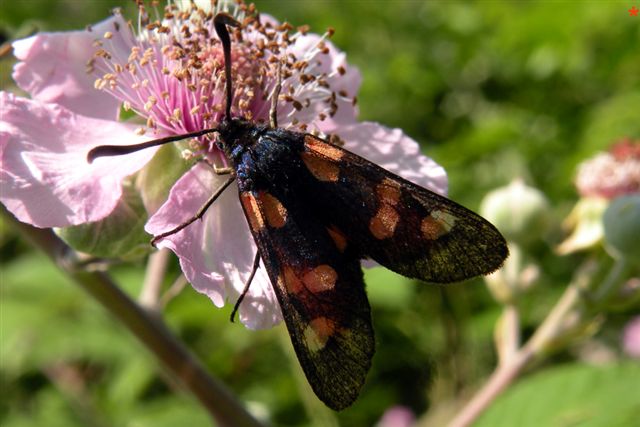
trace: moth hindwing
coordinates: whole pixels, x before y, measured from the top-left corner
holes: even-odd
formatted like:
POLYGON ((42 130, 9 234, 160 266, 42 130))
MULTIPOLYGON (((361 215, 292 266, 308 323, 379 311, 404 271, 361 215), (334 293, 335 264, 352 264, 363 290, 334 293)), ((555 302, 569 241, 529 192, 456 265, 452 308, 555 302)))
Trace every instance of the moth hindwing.
POLYGON ((445 198, 405 180, 358 156, 312 135, 252 124, 235 118, 220 130, 225 150, 236 170, 241 204, 278 299, 295 351, 310 384, 320 399, 333 409, 344 409, 356 399, 363 384, 374 352, 374 340, 369 307, 364 288, 359 259, 370 258, 403 275, 431 282, 449 283, 491 272, 500 266, 507 253, 505 241, 494 227, 476 214, 445 198))
POLYGON ((357 397, 366 377, 374 351, 374 340, 369 307, 365 292, 362 273, 359 263, 359 254, 344 247, 339 233, 319 212, 312 193, 308 193, 310 181, 315 179, 301 160, 304 138, 304 134, 263 128, 245 149, 236 151, 240 200, 261 257, 269 275, 297 356, 312 388, 322 401, 332 408, 338 410, 349 406, 357 397))

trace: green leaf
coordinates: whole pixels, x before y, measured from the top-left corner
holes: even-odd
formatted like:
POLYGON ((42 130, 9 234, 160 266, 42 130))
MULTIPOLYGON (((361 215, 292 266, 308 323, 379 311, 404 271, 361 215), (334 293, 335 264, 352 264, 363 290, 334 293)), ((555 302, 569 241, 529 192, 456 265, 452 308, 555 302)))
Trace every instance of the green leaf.
POLYGON ((638 398, 638 384, 640 384, 640 365, 631 362, 601 366, 595 366, 580 364, 565 365, 543 371, 522 380, 497 400, 474 426, 509 427, 513 426, 526 427, 536 427, 540 426, 553 427, 574 426, 589 427, 634 426, 640 418, 640 402, 638 398))
POLYGON ((167 427, 179 425, 183 425, 200 426, 211 425, 211 420, 203 409, 193 399, 189 399, 179 396, 168 398, 158 398, 143 406, 139 406, 135 414, 129 414, 126 420, 123 420, 123 424, 142 427, 167 427))
POLYGON ((20 257, 3 269, 1 282, 2 316, 0 323, 0 358, 5 377, 9 379, 18 378, 26 372, 63 360, 77 360, 85 357, 95 363, 103 362, 107 364, 119 361, 131 363, 140 348, 132 345, 133 338, 124 332, 120 326, 82 292, 49 261, 43 255, 35 253, 20 257))

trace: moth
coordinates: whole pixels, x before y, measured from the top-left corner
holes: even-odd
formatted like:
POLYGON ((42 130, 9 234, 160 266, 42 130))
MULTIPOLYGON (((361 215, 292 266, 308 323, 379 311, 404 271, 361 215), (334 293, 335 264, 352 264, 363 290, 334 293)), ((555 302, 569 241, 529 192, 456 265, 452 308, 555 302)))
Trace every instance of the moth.
MULTIPOLYGON (((231 116, 232 94, 232 78, 226 78, 226 108, 224 118, 217 128, 159 139, 131 146, 99 146, 88 152, 89 161, 101 156, 120 155, 182 139, 217 133, 217 142, 230 164, 228 180, 190 220, 154 238, 153 242, 179 231, 203 216, 206 210, 233 181, 237 181, 240 202, 257 247, 253 270, 235 307, 234 314, 249 286, 261 259, 264 263, 279 303, 295 352, 309 382, 318 397, 331 409, 340 410, 350 406, 357 398, 371 364, 375 348, 370 309, 365 290, 360 260, 369 258, 402 275, 434 283, 451 283, 493 272, 500 267, 509 253, 505 240, 495 227, 477 214, 444 197, 410 182, 342 148, 311 134, 278 128, 274 99, 269 124, 260 124, 231 116)), ((223 47, 226 76, 231 76, 231 41, 227 26, 238 27, 239 23, 229 15, 220 12, 214 19, 214 26, 223 47)))

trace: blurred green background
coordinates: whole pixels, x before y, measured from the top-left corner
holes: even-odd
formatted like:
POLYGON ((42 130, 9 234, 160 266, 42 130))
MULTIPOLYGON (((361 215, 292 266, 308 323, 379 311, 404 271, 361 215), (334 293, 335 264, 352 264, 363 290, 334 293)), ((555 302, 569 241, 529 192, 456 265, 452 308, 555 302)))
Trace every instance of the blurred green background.
MULTIPOLYGON (((335 27, 334 43, 347 54, 350 63, 360 68, 364 82, 358 96, 362 119, 402 128, 449 172, 451 197, 476 211, 485 193, 518 177, 547 194, 554 223, 559 224, 578 198, 572 182, 577 164, 622 137, 640 137, 640 18, 628 14, 634 2, 558 1, 517 2, 327 1, 287 1, 256 1, 259 10, 296 25, 309 24, 315 33, 335 27)), ((4 224, 0 236, 1 273, 0 336, 0 424, 4 426, 143 426, 206 425, 209 421, 204 410, 167 380, 150 354, 94 301, 63 277, 43 256, 34 251, 4 224)), ((335 417, 342 426, 373 426, 386 410, 401 404, 432 425, 451 416, 456 404, 467 399, 496 366, 492 329, 501 309, 480 280, 444 288, 415 283, 380 268, 366 272, 378 347, 369 378, 358 402, 335 417)), ((638 365, 620 355, 621 328, 631 315, 630 311, 608 313, 599 332, 586 343, 564 350, 530 373, 504 395, 477 425, 485 426, 542 425, 630 426, 640 418, 638 365), (588 344, 607 354, 606 361, 594 366, 588 344)), ((255 332, 228 322, 230 307, 220 310, 188 287, 167 305, 164 316, 173 331, 256 413, 282 426, 326 425, 332 421, 308 416, 300 397, 299 370, 283 327, 255 332)), ((4 42, 40 31, 73 30, 104 19, 112 7, 121 6, 134 21, 135 9, 130 1, 25 0, 0 2, 0 34, 4 42)), ((524 337, 542 320, 586 255, 558 257, 551 248, 563 238, 556 228, 528 250, 544 270, 541 282, 523 301, 524 337)), ((144 274, 144 263, 114 267, 113 273, 130 294, 137 297, 144 274)), ((3 90, 16 90, 9 78, 14 59, 2 57, 0 79, 3 90)), ((168 283, 179 274, 178 266, 173 264, 168 283)))

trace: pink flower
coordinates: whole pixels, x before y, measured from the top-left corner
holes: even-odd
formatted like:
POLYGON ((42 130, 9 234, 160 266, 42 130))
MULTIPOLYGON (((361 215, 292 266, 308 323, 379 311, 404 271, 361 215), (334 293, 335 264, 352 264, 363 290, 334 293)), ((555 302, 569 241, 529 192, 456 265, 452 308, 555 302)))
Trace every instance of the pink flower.
POLYGON ((629 357, 640 359, 640 316, 636 316, 630 320, 627 324, 624 329, 622 342, 624 351, 629 357))
POLYGON ((640 192, 640 141, 635 141, 629 138, 624 138, 611 146, 607 153, 599 153, 592 158, 585 161, 580 164, 576 178, 576 187, 581 195, 587 197, 602 197, 608 199, 613 199, 622 195, 640 192))
POLYGON ((376 425, 376 427, 410 427, 415 425, 416 418, 415 415, 410 408, 401 405, 397 405, 389 408, 385 411, 381 418, 376 425))
MULTIPOLYGON (((278 22, 266 15, 257 16, 249 6, 220 2, 215 11, 167 5, 163 21, 150 21, 143 9, 135 32, 119 13, 87 30, 67 33, 43 33, 14 43, 14 52, 19 61, 12 74, 18 86, 31 95, 29 100, 0 91, 2 117, 0 121, 1 201, 19 220, 40 227, 63 227, 101 220, 111 213, 122 195, 122 181, 143 169, 158 149, 148 149, 124 156, 102 157, 90 164, 85 160, 89 149, 104 144, 128 145, 160 137, 215 127, 221 119, 224 105, 224 78, 222 52, 211 19, 221 9, 229 11, 244 25, 233 41, 233 86, 235 90, 232 114, 257 121, 267 121, 273 88, 277 82, 275 62, 281 62, 282 90, 277 105, 279 127, 338 137, 348 149, 420 185, 445 194, 447 184, 444 169, 420 153, 418 144, 398 130, 370 122, 358 123, 355 99, 361 79, 358 70, 347 64, 345 56, 327 40, 329 33, 319 36, 278 22), (134 120, 119 121, 120 111, 134 112, 134 120)), ((207 212, 203 219, 158 242, 158 247, 167 247, 178 255, 183 272, 196 290, 207 295, 219 307, 236 301, 250 272, 256 248, 241 210, 236 189, 230 187, 207 212)), ((166 201, 157 209, 150 203, 146 231, 157 236, 192 217, 222 182, 206 163, 226 166, 226 159, 207 136, 184 145, 182 160, 189 163, 188 171, 175 182, 166 201)), ((282 318, 266 272, 261 266, 239 311, 240 320, 251 328, 270 327, 282 318)))

